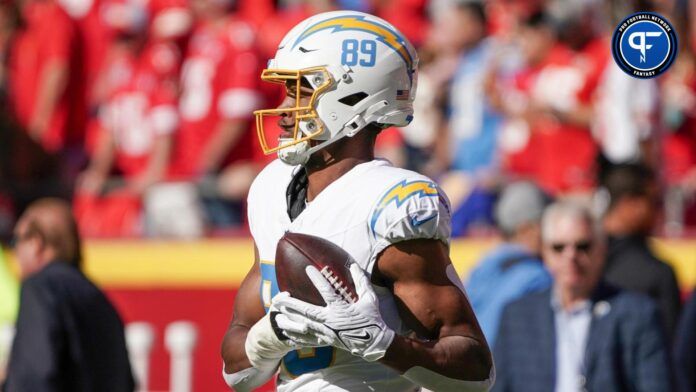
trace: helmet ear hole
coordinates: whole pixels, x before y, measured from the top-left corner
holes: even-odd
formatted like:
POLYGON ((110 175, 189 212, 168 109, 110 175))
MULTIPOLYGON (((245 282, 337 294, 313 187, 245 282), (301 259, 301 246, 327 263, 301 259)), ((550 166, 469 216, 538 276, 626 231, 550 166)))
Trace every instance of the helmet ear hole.
POLYGON ((359 92, 343 97, 337 101, 341 103, 351 107, 355 105, 364 99, 368 96, 368 94, 364 92, 359 92))
POLYGON ((308 75, 303 75, 300 79, 300 87, 308 88, 314 90, 315 88, 315 86, 313 85, 311 80, 310 80, 308 75))

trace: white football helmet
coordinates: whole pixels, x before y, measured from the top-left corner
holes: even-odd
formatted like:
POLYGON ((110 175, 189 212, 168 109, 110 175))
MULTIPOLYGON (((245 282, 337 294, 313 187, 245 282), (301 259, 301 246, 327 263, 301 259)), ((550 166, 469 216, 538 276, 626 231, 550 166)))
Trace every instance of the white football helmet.
POLYGON ((335 11, 315 15, 305 20, 292 29, 282 40, 274 58, 270 60, 261 77, 265 81, 282 84, 294 81, 298 93, 303 78, 314 89, 308 105, 300 105, 300 94, 296 94, 296 105, 291 108, 259 110, 255 112, 258 133, 262 148, 266 154, 277 152, 280 159, 289 164, 295 165, 306 163, 311 154, 344 137, 352 137, 370 123, 375 123, 383 127, 392 126, 405 126, 411 121, 417 82, 417 54, 408 40, 389 23, 372 15, 353 11, 335 11), (267 139, 273 138, 264 131, 264 116, 277 116, 290 113, 294 114, 295 126, 292 138, 278 138, 278 142, 271 146, 267 139), (309 139, 320 141, 311 147, 309 139))

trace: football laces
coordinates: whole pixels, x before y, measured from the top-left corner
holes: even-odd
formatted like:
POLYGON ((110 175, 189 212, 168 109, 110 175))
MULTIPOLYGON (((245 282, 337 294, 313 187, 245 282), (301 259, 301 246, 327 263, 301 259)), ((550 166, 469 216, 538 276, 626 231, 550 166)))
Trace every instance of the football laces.
POLYGON ((337 293, 347 302, 351 304, 355 303, 356 301, 346 287, 344 283, 328 266, 324 266, 320 272, 328 281, 337 293))

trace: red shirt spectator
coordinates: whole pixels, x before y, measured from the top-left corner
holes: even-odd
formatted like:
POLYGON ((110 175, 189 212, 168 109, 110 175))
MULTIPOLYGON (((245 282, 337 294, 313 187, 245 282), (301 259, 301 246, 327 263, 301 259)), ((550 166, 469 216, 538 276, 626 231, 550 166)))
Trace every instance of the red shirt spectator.
POLYGON ((508 169, 514 173, 531 176, 544 188, 554 194, 577 191, 585 191, 591 188, 594 180, 592 168, 596 157, 596 146, 587 126, 576 124, 566 119, 567 115, 591 97, 588 76, 581 68, 574 66, 574 53, 564 46, 556 45, 541 63, 520 72, 515 81, 514 95, 525 102, 528 110, 526 120, 530 134, 527 144, 521 151, 508 155, 506 161, 508 169))
POLYGON ((84 98, 81 72, 75 67, 79 62, 79 45, 74 24, 62 8, 53 1, 30 1, 23 10, 25 28, 18 33, 9 61, 11 80, 9 91, 9 98, 19 121, 47 151, 58 151, 68 144, 77 144, 81 142, 84 125, 84 98))
POLYGON ((84 234, 92 236, 128 236, 141 232, 141 195, 148 186, 164 178, 168 167, 172 135, 178 124, 175 77, 178 73, 180 54, 174 44, 154 43, 139 51, 134 51, 120 60, 121 65, 127 77, 102 106, 98 122, 99 142, 88 168, 79 181, 79 191, 74 199, 74 208, 80 227, 84 234), (105 182, 113 168, 126 178, 126 187, 106 191, 105 182))
POLYGON ((182 125, 176 137, 175 160, 175 173, 187 177, 196 176, 217 170, 233 161, 249 159, 253 156, 252 141, 254 135, 249 126, 253 110, 259 106, 261 97, 258 91, 260 63, 255 47, 255 37, 252 29, 242 21, 226 18, 222 20, 203 21, 194 29, 189 43, 188 52, 183 63, 179 107, 182 125), (227 143, 223 151, 220 139, 227 143), (230 127, 237 128, 230 132, 230 127))
POLYGON ((178 68, 179 54, 175 47, 165 44, 155 44, 145 49, 141 55, 141 61, 130 80, 109 99, 103 108, 100 117, 101 128, 111 133, 115 148, 115 167, 127 178, 132 178, 142 174, 147 169, 156 138, 160 136, 172 135, 178 126, 178 116, 176 106, 176 87, 172 80, 178 68))

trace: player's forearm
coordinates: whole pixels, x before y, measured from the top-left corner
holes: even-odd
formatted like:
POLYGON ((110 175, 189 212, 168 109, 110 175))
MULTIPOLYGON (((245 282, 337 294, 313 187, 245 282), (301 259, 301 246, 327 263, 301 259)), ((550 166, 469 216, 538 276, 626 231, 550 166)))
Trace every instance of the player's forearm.
POLYGON ((403 373, 416 366, 422 367, 444 376, 455 379, 469 381, 482 381, 489 378, 492 365, 492 357, 486 344, 471 337, 457 336, 443 337, 436 341, 424 342, 397 335, 380 362, 403 373))
POLYGON ((222 351, 223 358, 230 371, 237 371, 245 368, 252 367, 262 370, 275 369, 284 355, 296 347, 289 339, 281 339, 273 325, 271 314, 266 314, 252 326, 236 323, 231 326, 223 340, 222 351))
POLYGON ((245 350, 245 342, 249 331, 249 327, 238 325, 233 325, 228 330, 223 339, 221 350, 221 355, 225 365, 225 372, 231 374, 252 367, 252 366, 247 357, 245 350))
POLYGON ((239 392, 252 391, 267 382, 275 373, 275 368, 263 369, 257 369, 250 363, 245 352, 245 342, 250 328, 243 326, 232 326, 228 331, 223 340, 221 353, 223 358, 223 378, 228 386, 239 392))

